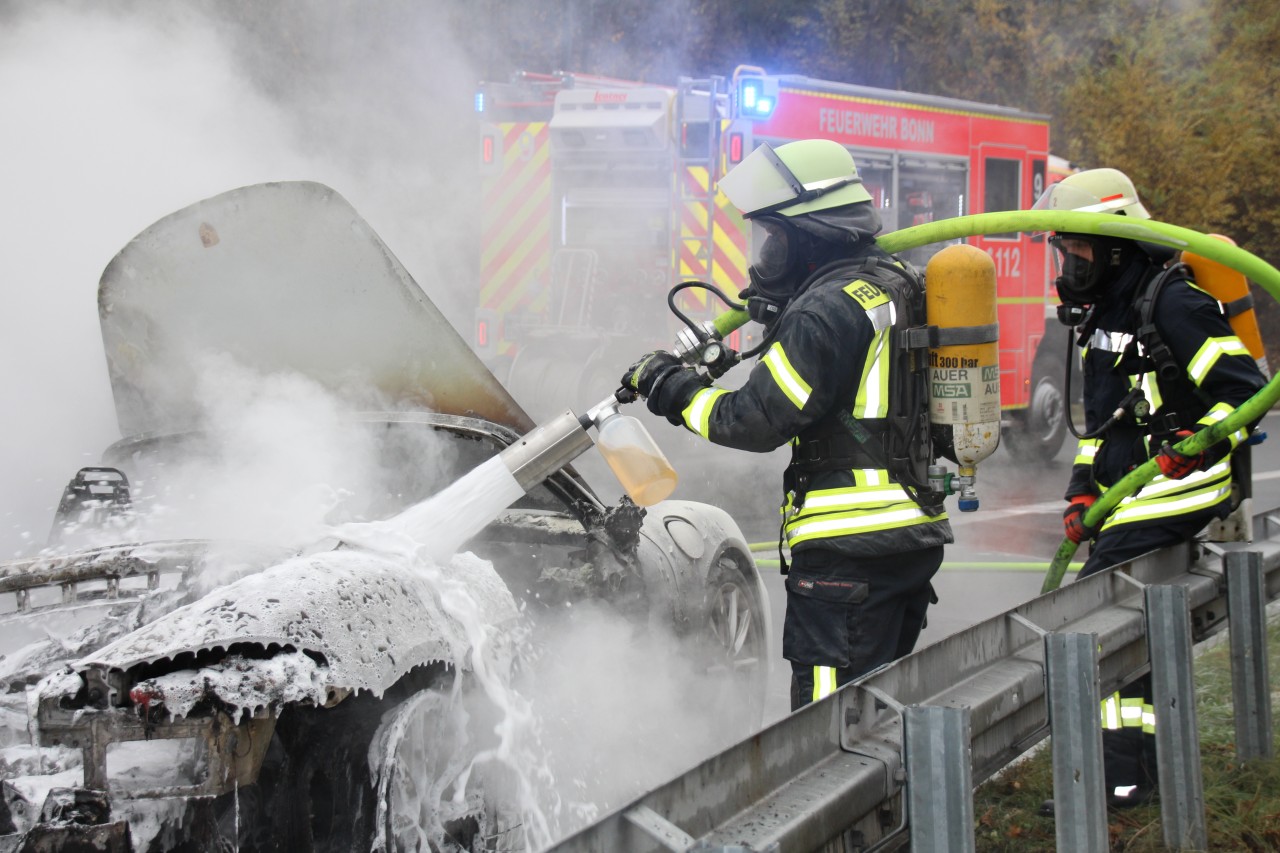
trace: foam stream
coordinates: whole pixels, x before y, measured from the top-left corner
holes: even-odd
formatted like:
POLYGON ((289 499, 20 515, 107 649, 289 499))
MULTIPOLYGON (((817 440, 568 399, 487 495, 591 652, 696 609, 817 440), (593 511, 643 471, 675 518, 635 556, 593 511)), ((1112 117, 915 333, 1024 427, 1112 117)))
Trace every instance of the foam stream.
MULTIPOLYGON (((464 628, 468 641, 464 661, 456 661, 455 671, 470 670, 478 687, 501 716, 492 729, 498 743, 478 750, 459 772, 455 762, 447 762, 441 773, 457 777, 425 780, 415 788, 441 800, 435 803, 418 803, 405 811, 436 815, 444 813, 443 792, 452 788, 452 806, 464 808, 473 774, 483 775, 487 765, 495 765, 505 770, 504 786, 512 786, 526 849, 538 849, 552 842, 556 831, 558 802, 548 815, 539 800, 537 780, 545 782, 551 775, 538 742, 537 721, 528 701, 512 688, 509 662, 495 652, 496 629, 465 583, 452 574, 450 561, 458 549, 525 493, 500 458, 495 457, 428 499, 387 520, 342 525, 331 532, 349 546, 383 553, 411 564, 438 593, 441 607, 464 628)), ((451 705, 454 713, 468 714, 460 704, 459 684, 455 682, 451 705)))

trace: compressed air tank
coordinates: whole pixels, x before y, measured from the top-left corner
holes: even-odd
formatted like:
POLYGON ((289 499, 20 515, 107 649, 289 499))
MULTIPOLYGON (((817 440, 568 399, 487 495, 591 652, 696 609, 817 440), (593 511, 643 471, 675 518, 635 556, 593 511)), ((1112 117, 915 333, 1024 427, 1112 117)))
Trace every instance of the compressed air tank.
POLYGON ((929 355, 931 430, 935 448, 960 466, 961 475, 972 474, 972 468, 997 450, 1000 436, 1000 385, 995 265, 989 254, 969 244, 955 244, 940 250, 926 266, 926 309, 929 326, 937 328, 936 346, 931 343, 929 355))
MULTIPOLYGON (((1249 351, 1265 376, 1271 376, 1248 283, 1244 274, 1213 260, 1185 250, 1181 258, 1192 270, 1197 285, 1210 294, 1225 307, 1232 330, 1249 351)), ((1235 241, 1223 235, 1210 234, 1215 238, 1236 246, 1235 241)))

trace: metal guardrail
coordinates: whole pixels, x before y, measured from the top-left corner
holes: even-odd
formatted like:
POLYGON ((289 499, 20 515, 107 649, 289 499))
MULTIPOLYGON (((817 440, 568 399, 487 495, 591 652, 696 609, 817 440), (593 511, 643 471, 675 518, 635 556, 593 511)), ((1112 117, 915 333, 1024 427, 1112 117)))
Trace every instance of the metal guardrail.
POLYGON ((1044 634, 1088 634, 1096 638, 1099 694, 1105 696, 1149 671, 1143 594, 1150 585, 1176 585, 1185 592, 1191 637, 1198 642, 1225 628, 1228 609, 1225 556, 1233 550, 1259 554, 1265 601, 1280 597, 1280 510, 1255 515, 1254 530, 1265 535, 1248 544, 1181 546, 1156 551, 1034 599, 911 654, 794 713, 548 848, 556 853, 698 851, 867 851, 905 846, 909 833, 902 806, 907 769, 904 759, 904 717, 924 706, 965 710, 968 717, 970 783, 978 784, 1016 759, 1048 734, 1044 634))

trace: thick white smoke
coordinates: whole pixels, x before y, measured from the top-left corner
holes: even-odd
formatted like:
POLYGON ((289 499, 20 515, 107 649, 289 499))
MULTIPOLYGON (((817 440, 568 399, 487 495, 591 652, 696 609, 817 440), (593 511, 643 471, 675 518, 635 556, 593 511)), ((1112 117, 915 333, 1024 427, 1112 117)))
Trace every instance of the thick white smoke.
POLYGON ((296 17, 296 29, 262 11, 275 31, 247 19, 207 17, 205 4, 44 4, 0 8, 0 104, 5 131, 0 134, 0 232, 6 236, 0 260, 0 398, 6 417, 0 452, 0 560, 30 554, 42 546, 62 487, 80 466, 98 463, 102 450, 118 437, 97 322, 96 286, 104 266, 139 230, 180 207, 238 186, 265 181, 307 179, 328 183, 354 203, 446 313, 469 304, 465 288, 463 276, 442 274, 435 255, 437 237, 456 246, 457 208, 440 215, 440 199, 459 195, 440 181, 458 170, 429 145, 439 127, 457 127, 450 103, 466 111, 465 82, 475 78, 437 39, 434 49, 417 38, 433 30, 427 10, 411 28, 351 8, 296 17), (439 96, 444 81, 460 94, 452 102, 439 96))
MULTIPOLYGON (((77 468, 100 463, 103 450, 119 437, 99 331, 95 288, 105 265, 132 237, 169 212, 235 187, 264 181, 311 180, 330 184, 360 211, 455 326, 464 327, 475 300, 466 210, 474 193, 458 157, 467 147, 471 87, 479 77, 456 56, 447 27, 425 4, 388 4, 383 16, 362 5, 290 17, 291 4, 42 4, 16 8, 0 2, 0 188, 0 234, 0 398, 6 418, 0 450, 0 560, 33 554, 43 546, 61 490, 77 468)), ((207 452, 135 474, 141 516, 131 521, 136 537, 227 537, 301 546, 336 522, 371 518, 395 503, 385 458, 377 460, 367 437, 345 424, 338 402, 303 378, 261 375, 226 358, 213 358, 199 375, 208 423, 221 437, 207 452)), ((523 685, 540 716, 556 779, 542 795, 569 808, 557 821, 566 830, 659 781, 725 740, 724 713, 668 640, 583 609, 546 640, 523 685)), ((434 447, 405 448, 399 466, 434 470, 434 447)))

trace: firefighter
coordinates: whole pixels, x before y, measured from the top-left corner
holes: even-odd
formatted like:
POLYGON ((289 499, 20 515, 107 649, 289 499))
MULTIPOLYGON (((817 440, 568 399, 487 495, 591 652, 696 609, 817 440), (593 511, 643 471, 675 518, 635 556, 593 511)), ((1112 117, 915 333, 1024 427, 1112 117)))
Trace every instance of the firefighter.
MULTIPOLYGON (((1059 318, 1075 327, 1082 356, 1085 424, 1066 491, 1065 535, 1076 544, 1093 540, 1079 577, 1085 577, 1155 549, 1190 541, 1212 520, 1225 517, 1233 508, 1231 452, 1247 436, 1243 429, 1195 457, 1180 454, 1172 447, 1195 431, 1224 418, 1263 387, 1266 381, 1244 344, 1233 332, 1219 302, 1195 284, 1187 267, 1174 263, 1173 249, 1127 239, 1056 232, 1049 240, 1060 256, 1062 271, 1055 284, 1063 304, 1059 318), (1101 494, 1136 466, 1156 457, 1161 474, 1123 501, 1094 530, 1084 527, 1083 514, 1101 494)), ((1111 807, 1123 807, 1149 801, 1156 792, 1154 725, 1149 675, 1102 701, 1105 782, 1111 807)), ((1033 209, 1101 212, 1142 219, 1150 218, 1129 178, 1118 170, 1103 168, 1075 173, 1048 189, 1033 209)))
POLYGON ((773 149, 763 144, 720 181, 720 188, 753 227, 750 286, 742 292, 752 318, 763 323, 771 342, 739 391, 710 386, 703 376, 664 351, 646 354, 627 370, 622 381, 646 398, 649 410, 720 445, 764 453, 791 442, 793 458, 785 474, 782 539, 790 546, 792 564, 783 563, 787 594, 782 653, 792 664, 791 709, 827 696, 839 686, 912 650, 934 597, 931 583, 953 534, 941 503, 923 506, 912 499, 868 435, 882 436, 891 396, 889 332, 896 316, 888 295, 877 283, 891 274, 878 270, 874 258, 916 277, 913 269, 882 252, 873 240, 882 223, 848 150, 832 140, 801 140, 773 149))

